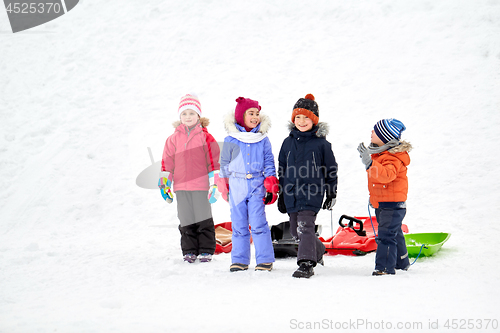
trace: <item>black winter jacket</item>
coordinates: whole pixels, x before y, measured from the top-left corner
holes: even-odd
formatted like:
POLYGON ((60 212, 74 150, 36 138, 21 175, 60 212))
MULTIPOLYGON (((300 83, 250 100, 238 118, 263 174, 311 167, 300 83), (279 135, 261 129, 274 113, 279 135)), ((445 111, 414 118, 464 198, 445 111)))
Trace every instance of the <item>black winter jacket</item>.
POLYGON ((290 134, 283 142, 279 155, 279 167, 278 174, 287 213, 292 213, 304 210, 311 210, 318 213, 322 206, 324 193, 336 195, 337 187, 337 164, 330 144, 326 139, 329 130, 327 124, 320 122, 308 132, 300 132, 290 121, 289 128, 291 129, 290 134))

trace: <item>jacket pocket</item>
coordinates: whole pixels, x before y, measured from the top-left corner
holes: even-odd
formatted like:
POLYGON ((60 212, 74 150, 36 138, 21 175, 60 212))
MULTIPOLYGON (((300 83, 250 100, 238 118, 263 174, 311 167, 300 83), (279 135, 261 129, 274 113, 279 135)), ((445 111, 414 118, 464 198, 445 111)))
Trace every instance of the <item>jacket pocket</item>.
POLYGON ((375 183, 377 184, 372 184, 372 187, 370 193, 374 196, 380 201, 386 201, 389 197, 393 197, 391 196, 393 190, 392 186, 389 185, 391 184, 385 184, 375 183))

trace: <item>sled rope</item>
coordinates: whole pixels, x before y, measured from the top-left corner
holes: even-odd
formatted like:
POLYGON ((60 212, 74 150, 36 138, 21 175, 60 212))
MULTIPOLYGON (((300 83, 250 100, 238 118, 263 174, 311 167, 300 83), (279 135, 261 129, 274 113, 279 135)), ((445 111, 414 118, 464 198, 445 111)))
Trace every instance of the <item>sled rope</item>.
POLYGON ((412 265, 416 262, 419 257, 421 253, 423 248, 427 248, 426 249, 428 248, 424 246, 427 244, 422 244, 422 245, 418 254, 414 261, 409 265, 412 265))
POLYGON ((332 245, 333 243, 333 235, 334 237, 333 230, 333 210, 330 210, 331 214, 331 227, 332 241, 332 245))

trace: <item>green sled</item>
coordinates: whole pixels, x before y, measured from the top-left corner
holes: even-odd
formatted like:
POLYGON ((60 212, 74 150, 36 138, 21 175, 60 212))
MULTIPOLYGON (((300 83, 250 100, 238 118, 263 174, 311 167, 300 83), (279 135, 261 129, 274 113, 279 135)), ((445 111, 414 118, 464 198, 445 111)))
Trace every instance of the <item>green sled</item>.
POLYGON ((404 235, 408 252, 409 257, 417 257, 420 252, 420 256, 431 256, 438 251, 451 235, 450 233, 412 233, 404 235), (422 249, 422 244, 424 246, 422 249))

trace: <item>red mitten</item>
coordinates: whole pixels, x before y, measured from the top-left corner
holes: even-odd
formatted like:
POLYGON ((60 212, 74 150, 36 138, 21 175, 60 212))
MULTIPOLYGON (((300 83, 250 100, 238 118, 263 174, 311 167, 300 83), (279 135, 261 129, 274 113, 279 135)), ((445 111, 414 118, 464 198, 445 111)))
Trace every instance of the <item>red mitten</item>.
POLYGON ((226 202, 229 202, 229 196, 228 198, 229 190, 229 182, 228 178, 218 178, 217 181, 217 188, 218 190, 221 194, 223 198, 226 202))
POLYGON ((277 195, 279 192, 279 184, 278 179, 274 176, 269 176, 264 179, 264 186, 266 190, 266 192, 265 196, 263 200, 266 206, 267 205, 272 204, 276 201, 278 196, 277 195))

